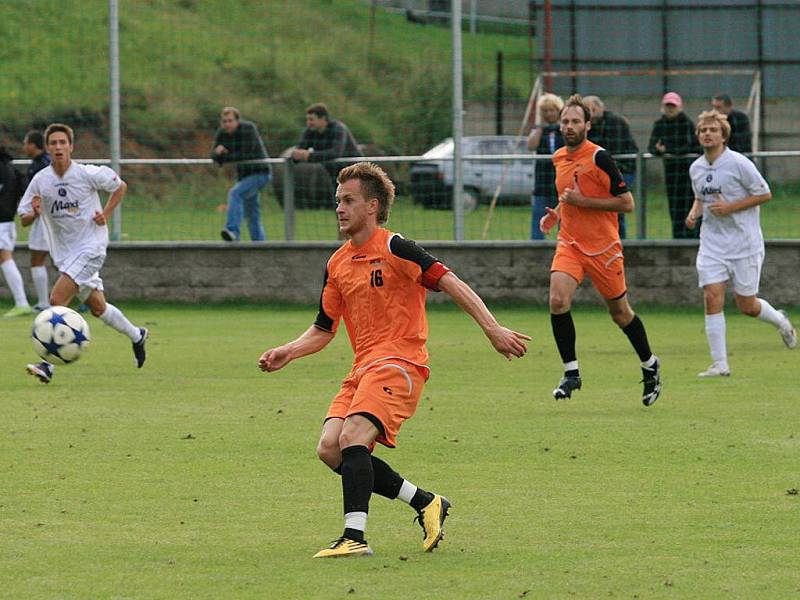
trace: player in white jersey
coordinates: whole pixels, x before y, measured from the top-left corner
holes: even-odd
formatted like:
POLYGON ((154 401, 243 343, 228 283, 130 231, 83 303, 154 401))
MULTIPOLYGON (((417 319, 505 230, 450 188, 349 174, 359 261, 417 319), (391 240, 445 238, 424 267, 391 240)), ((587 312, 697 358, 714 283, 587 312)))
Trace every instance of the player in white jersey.
MULTIPOLYGON (((106 301, 99 272, 105 260, 109 237, 107 223, 114 210, 123 199, 127 186, 113 170, 108 167, 78 164, 70 159, 73 149, 73 133, 71 127, 56 123, 49 126, 45 133, 45 142, 53 161, 51 165, 37 173, 29 185, 18 209, 23 225, 28 226, 39 218, 47 231, 51 258, 61 274, 51 290, 50 305, 67 306, 76 296, 89 307, 94 316, 131 339, 137 367, 141 368, 145 361, 145 343, 149 330, 134 326, 119 309, 106 301), (110 196, 105 206, 101 205, 98 191, 108 192, 110 196)), ((53 375, 54 366, 45 361, 40 363, 27 365, 28 372, 44 383, 49 383, 53 375)))
POLYGON ((760 205, 772 198, 769 186, 752 162, 743 155, 728 148, 726 143, 730 135, 730 126, 725 115, 713 110, 699 114, 696 130, 704 154, 691 164, 690 173, 695 196, 695 201, 686 219, 687 228, 693 229, 702 216, 700 244, 696 262, 700 286, 704 291, 705 328, 713 363, 707 370, 699 373, 700 377, 730 376, 726 345, 726 327, 724 313, 725 294, 728 283, 732 279, 736 305, 742 313, 772 324, 780 333, 786 346, 791 349, 797 346, 797 333, 784 311, 775 309, 764 299, 757 297, 764 254, 764 244, 760 224, 760 205))

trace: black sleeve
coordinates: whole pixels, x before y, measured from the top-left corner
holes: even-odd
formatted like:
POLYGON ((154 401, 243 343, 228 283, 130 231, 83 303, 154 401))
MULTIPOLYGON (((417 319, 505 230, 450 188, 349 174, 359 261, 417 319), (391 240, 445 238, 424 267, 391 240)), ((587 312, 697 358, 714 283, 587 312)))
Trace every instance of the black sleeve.
POLYGON ((610 187, 609 191, 612 196, 619 196, 629 191, 621 174, 614 160, 609 152, 605 150, 601 150, 596 153, 595 158, 595 163, 597 167, 605 172, 609 176, 610 182, 610 187))
POLYGON ((319 304, 319 311, 314 323, 316 327, 327 332, 332 332, 334 323, 332 318, 325 312, 323 305, 323 298, 328 280, 328 271, 326 266, 324 274, 322 290, 321 289, 319 304))
POLYGON ((638 153, 638 147, 634 138, 631 133, 629 124, 626 119, 620 117, 621 125, 620 136, 623 142, 623 146, 622 153, 638 153))
POLYGON ((348 138, 348 131, 338 123, 332 127, 330 137, 331 144, 329 148, 321 149, 315 149, 309 158, 309 162, 322 162, 335 159, 344 156, 348 138))
POLYGON ((225 162, 224 154, 217 155, 214 150, 218 145, 222 144, 222 129, 218 129, 215 134, 215 137, 210 154, 213 161, 220 165, 225 162))
POLYGON ((390 251, 399 258, 413 262, 420 266, 423 273, 429 269, 435 263, 440 261, 420 246, 414 240, 408 240, 399 235, 394 235, 391 239, 389 245, 390 251))
POLYGON ((648 151, 652 154, 661 154, 657 148, 656 149, 656 144, 659 140, 663 142, 663 134, 661 128, 661 121, 659 120, 654 123, 653 129, 651 133, 650 139, 648 143, 648 151))

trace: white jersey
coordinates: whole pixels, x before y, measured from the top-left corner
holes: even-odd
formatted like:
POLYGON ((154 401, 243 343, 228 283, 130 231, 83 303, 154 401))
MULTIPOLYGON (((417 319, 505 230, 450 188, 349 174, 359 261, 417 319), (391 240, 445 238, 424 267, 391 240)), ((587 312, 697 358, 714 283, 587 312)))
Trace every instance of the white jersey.
POLYGON ((690 166, 690 176, 695 196, 703 202, 703 211, 700 238, 700 252, 717 258, 737 259, 751 256, 764 251, 764 244, 760 224, 760 207, 756 206, 724 216, 714 216, 708 207, 720 196, 727 202, 735 202, 751 196, 770 193, 769 186, 754 164, 745 156, 726 147, 720 156, 711 165, 705 156, 698 157, 690 166))
POLYGON ((97 225, 94 221, 95 214, 102 211, 98 190, 113 193, 121 186, 121 179, 113 170, 105 166, 85 165, 73 161, 63 177, 58 176, 51 165, 38 172, 31 181, 18 207, 18 214, 32 213, 32 200, 35 195, 41 197, 41 213, 39 217, 47 232, 53 262, 58 266, 67 258, 82 253, 105 256, 109 238, 107 225, 97 225))

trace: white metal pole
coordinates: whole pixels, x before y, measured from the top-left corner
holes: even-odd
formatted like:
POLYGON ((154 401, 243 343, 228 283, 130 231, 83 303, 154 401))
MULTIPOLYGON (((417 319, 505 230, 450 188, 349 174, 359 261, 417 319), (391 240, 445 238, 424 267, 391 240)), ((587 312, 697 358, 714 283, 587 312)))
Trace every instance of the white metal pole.
POLYGON ((477 30, 477 0, 471 0, 470 5, 470 33, 475 34, 477 30))
MULTIPOLYGON (((110 110, 110 142, 111 168, 121 176, 121 167, 120 163, 121 155, 120 112, 120 80, 119 57, 119 23, 118 0, 109 0, 109 60, 110 82, 110 96, 109 100, 110 110)), ((111 236, 111 240, 119 240, 121 236, 122 221, 121 212, 121 206, 116 206, 113 216, 113 230, 111 236)))
POLYGON ((451 5, 452 44, 453 60, 453 129, 454 151, 453 176, 453 197, 455 241, 464 241, 464 215, 462 195, 463 186, 462 163, 463 115, 463 72, 462 49, 462 37, 461 33, 462 19, 461 0, 452 0, 451 5))

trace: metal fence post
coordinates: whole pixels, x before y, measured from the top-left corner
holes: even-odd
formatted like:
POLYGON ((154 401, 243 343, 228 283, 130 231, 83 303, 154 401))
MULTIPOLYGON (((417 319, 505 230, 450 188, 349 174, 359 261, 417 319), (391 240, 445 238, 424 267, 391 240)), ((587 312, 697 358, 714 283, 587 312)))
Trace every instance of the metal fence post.
MULTIPOLYGON (((110 79, 109 102, 110 112, 109 117, 111 168, 121 176, 121 164, 120 99, 119 39, 119 25, 118 0, 109 0, 109 71, 110 79)), ((121 240, 122 220, 121 206, 116 206, 113 215, 113 229, 111 235, 111 240, 121 240)))
POLYGON ((646 196, 644 190, 643 179, 645 172, 643 156, 641 152, 637 152, 635 160, 635 177, 634 190, 637 209, 637 239, 646 239, 646 196))
POLYGON ((291 157, 286 157, 284 161, 283 194, 284 212, 285 222, 284 226, 285 232, 285 241, 294 241, 295 225, 295 183, 293 167, 293 161, 291 157))
POLYGON ((464 241, 464 217, 462 193, 463 189, 462 158, 463 118, 463 76, 461 23, 462 15, 461 0, 452 0, 451 7, 452 42, 453 64, 453 96, 452 100, 453 112, 453 138, 454 142, 453 173, 453 190, 452 197, 454 213, 454 232, 456 241, 464 241))

